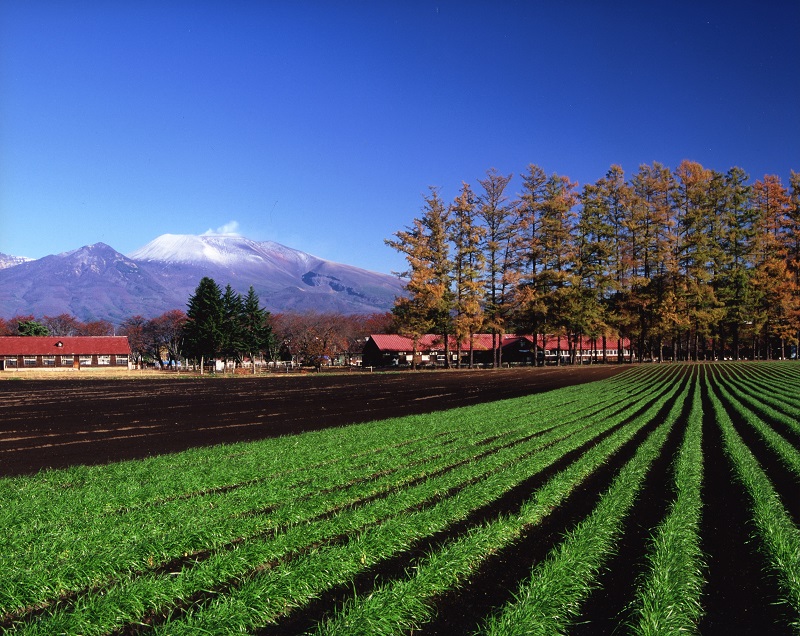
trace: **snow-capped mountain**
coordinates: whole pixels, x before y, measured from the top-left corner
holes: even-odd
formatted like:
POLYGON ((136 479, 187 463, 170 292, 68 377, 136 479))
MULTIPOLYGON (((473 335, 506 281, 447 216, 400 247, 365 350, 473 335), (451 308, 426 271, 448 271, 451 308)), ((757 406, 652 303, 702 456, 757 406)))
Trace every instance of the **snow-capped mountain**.
POLYGON ((38 316, 69 313, 82 320, 104 319, 117 323, 135 314, 152 317, 171 309, 184 309, 202 276, 210 276, 222 287, 228 284, 242 294, 252 285, 266 308, 273 312, 314 310, 320 312, 367 313, 388 311, 403 288, 402 283, 395 277, 325 260, 273 242, 258 242, 235 235, 172 235, 166 234, 126 256, 101 243, 23 263, 0 271, 0 317, 31 314, 38 316))
POLYGON ((0 253, 0 270, 18 265, 28 261, 33 260, 26 257, 13 256, 0 253))

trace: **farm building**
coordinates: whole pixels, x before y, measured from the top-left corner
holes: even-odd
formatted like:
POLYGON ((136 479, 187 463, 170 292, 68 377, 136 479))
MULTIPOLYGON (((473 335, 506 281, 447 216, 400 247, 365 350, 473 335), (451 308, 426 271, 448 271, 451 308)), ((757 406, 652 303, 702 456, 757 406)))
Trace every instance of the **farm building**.
MULTIPOLYGON (((367 366, 383 366, 411 364, 414 352, 414 343, 412 338, 393 334, 373 334, 368 337, 363 350, 362 365, 367 366)), ((532 338, 525 336, 509 335, 497 336, 502 349, 504 362, 522 364, 533 364, 532 338)), ((419 338, 417 343, 418 365, 445 365, 445 348, 442 336, 433 334, 425 334, 419 338)), ((472 345, 474 360, 476 364, 490 363, 492 358, 492 334, 474 334, 472 345)), ((456 363, 457 345, 455 337, 450 336, 449 346, 452 364, 456 363)), ((465 339, 462 343, 462 363, 468 359, 470 347, 469 339, 465 339)))
MULTIPOLYGON (((520 335, 504 334, 497 336, 502 353, 503 364, 562 363, 573 362, 581 363, 604 360, 603 341, 584 338, 570 344, 568 338, 549 335, 520 335)), ((414 352, 414 343, 412 337, 390 334, 373 334, 368 337, 363 350, 363 366, 395 366, 411 364, 414 352)), ((445 364, 445 348, 442 336, 434 334, 424 334, 417 342, 417 364, 425 366, 441 366, 445 364)), ((474 363, 481 365, 492 364, 492 334, 474 334, 472 343, 474 363)), ((622 346, 621 353, 626 360, 630 357, 630 341, 626 339, 615 339, 606 338, 605 361, 618 361, 620 353, 618 346, 622 346)), ((457 344, 454 337, 450 336, 449 347, 452 365, 457 362, 457 344)), ((461 344, 462 364, 468 361, 470 346, 469 340, 465 339, 461 344)))
POLYGON ((85 367, 98 368, 129 368, 130 349, 127 336, 77 336, 73 337, 61 336, 0 336, 0 370, 44 369, 71 368, 76 369, 85 367))

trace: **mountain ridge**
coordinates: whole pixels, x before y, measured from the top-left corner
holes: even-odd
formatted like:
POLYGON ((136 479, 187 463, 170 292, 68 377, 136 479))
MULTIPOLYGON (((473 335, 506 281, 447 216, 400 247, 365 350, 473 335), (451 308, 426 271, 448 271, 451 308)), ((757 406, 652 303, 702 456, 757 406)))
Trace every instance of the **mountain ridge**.
POLYGON ((0 317, 32 314, 37 316, 69 313, 82 320, 107 320, 116 324, 133 315, 153 317, 171 309, 184 309, 202 276, 209 276, 222 286, 229 284, 239 293, 245 293, 251 284, 260 297, 262 305, 272 312, 291 311, 310 311, 364 314, 388 311, 403 290, 402 282, 396 277, 326 260, 272 241, 256 241, 237 235, 210 234, 200 235, 164 234, 126 256, 104 243, 97 243, 59 254, 16 263, 0 270, 0 317))

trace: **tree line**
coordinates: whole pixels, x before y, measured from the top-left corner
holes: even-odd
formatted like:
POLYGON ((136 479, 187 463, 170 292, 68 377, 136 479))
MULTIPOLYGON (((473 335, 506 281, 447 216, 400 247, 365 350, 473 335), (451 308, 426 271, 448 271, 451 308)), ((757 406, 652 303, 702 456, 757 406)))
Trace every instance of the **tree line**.
POLYGON ((63 313, 55 316, 46 315, 38 319, 33 315, 18 315, 8 319, 0 318, 0 336, 105 336, 114 335, 115 329, 113 324, 104 320, 82 322, 70 314, 63 313))
MULTIPOLYGON (((397 299, 393 312, 401 332, 415 338, 425 333, 453 334, 460 347, 476 333, 491 332, 495 337, 503 332, 559 335, 573 351, 580 339, 630 338, 637 359, 715 359, 721 357, 783 357, 800 339, 800 175, 792 170, 788 189, 775 174, 753 182, 741 168, 734 167, 723 174, 686 159, 674 170, 659 163, 643 165, 629 179, 616 164, 598 181, 581 187, 565 175, 550 174, 532 163, 522 175, 522 190, 513 198, 507 191, 512 177, 490 169, 476 191, 465 181, 454 200, 447 204, 433 186, 425 197, 421 215, 384 242, 406 257, 406 296, 397 299)), ((495 345, 495 364, 500 365, 500 347, 495 345)))
POLYGON ((328 312, 272 313, 260 306, 260 300, 252 287, 242 297, 228 285, 223 290, 212 278, 203 278, 187 302, 187 311, 173 309, 152 318, 137 315, 129 317, 116 327, 108 321, 82 322, 67 313, 37 318, 32 315, 19 315, 7 320, 0 318, 0 335, 49 336, 102 336, 123 335, 128 337, 132 363, 137 366, 148 364, 164 368, 175 367, 179 361, 190 360, 199 363, 221 358, 228 364, 238 365, 246 359, 262 358, 266 360, 290 362, 305 366, 320 367, 337 362, 347 365, 362 349, 368 334, 390 332, 394 326, 391 314, 349 315, 328 312))

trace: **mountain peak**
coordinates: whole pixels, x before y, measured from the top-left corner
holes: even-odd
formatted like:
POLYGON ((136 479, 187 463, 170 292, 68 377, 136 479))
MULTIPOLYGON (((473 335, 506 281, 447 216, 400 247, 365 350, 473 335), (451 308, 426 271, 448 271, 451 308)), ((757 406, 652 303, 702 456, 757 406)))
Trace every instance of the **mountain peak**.
POLYGON ((227 234, 182 235, 178 234, 165 234, 158 237, 149 243, 128 255, 131 259, 146 261, 158 261, 166 263, 230 265, 245 257, 251 256, 258 251, 258 243, 237 235, 227 234))
POLYGON ((202 276, 210 276, 222 285, 229 284, 239 293, 244 293, 252 285, 269 311, 328 311, 342 313, 367 313, 387 311, 403 289, 399 280, 393 277, 330 261, 270 241, 258 242, 239 235, 206 233, 202 235, 165 234, 126 256, 101 242, 61 254, 45 257, 20 267, 0 268, 0 317, 18 314, 55 315, 68 311, 81 319, 102 317, 117 323, 134 314, 153 316, 170 309, 183 308, 202 276))

